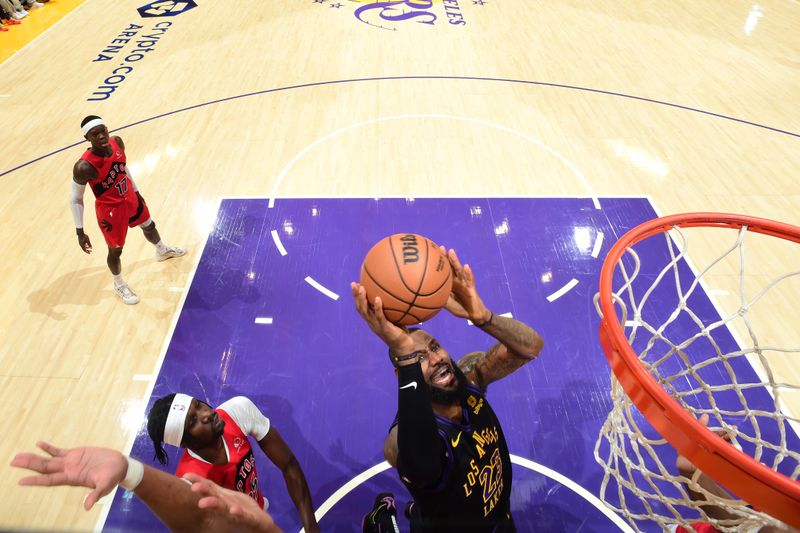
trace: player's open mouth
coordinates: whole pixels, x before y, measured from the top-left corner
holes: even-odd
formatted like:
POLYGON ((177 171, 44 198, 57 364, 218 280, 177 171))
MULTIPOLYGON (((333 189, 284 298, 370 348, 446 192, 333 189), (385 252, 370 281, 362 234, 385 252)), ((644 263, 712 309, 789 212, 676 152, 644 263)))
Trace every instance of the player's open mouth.
POLYGON ((454 375, 449 365, 443 365, 435 371, 431 376, 431 380, 435 385, 440 386, 446 386, 454 379, 454 375))

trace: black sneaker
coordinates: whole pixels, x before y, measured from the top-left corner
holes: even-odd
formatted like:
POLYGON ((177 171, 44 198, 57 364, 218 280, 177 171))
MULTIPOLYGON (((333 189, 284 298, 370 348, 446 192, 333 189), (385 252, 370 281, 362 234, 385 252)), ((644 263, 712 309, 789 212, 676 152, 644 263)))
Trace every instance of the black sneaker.
POLYGON ((389 493, 381 493, 376 496, 373 508, 362 520, 362 533, 399 533, 399 529, 396 518, 397 512, 393 494, 389 493))

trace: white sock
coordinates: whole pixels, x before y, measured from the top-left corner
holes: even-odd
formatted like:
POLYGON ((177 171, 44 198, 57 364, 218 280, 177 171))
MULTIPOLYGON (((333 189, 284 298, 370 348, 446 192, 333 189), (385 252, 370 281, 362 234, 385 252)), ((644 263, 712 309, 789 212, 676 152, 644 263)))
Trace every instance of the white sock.
POLYGON ((159 242, 155 244, 156 249, 158 254, 163 254, 167 251, 168 247, 160 240, 159 242))
POLYGON ((115 286, 118 287, 125 285, 126 285, 126 283, 120 274, 116 275, 113 275, 114 283, 115 286))

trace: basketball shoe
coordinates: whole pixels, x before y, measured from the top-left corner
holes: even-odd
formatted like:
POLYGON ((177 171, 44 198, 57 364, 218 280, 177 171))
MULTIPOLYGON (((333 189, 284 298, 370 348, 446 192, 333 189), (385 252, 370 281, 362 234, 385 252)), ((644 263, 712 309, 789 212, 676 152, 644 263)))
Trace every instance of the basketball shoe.
POLYGON ((376 496, 374 505, 371 511, 362 518, 362 533, 399 533, 399 528, 396 519, 396 508, 393 494, 389 493, 381 493, 376 496))
POLYGON ((131 290, 127 284, 125 284, 118 286, 114 283, 114 291, 126 305, 133 305, 137 304, 140 300, 138 296, 131 290))
POLYGON ((164 261, 171 258, 179 257, 185 255, 186 251, 183 247, 177 247, 167 246, 163 253, 156 252, 156 259, 159 261, 164 261))

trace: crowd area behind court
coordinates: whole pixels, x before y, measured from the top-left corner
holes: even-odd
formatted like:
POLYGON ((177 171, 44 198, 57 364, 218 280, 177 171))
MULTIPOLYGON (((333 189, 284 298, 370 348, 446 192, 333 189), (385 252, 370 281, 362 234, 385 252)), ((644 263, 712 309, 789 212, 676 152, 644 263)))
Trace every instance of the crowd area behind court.
POLYGON ((49 0, 0 0, 0 31, 5 32, 9 31, 10 26, 21 24, 23 19, 29 15, 29 10, 43 7, 49 0))

